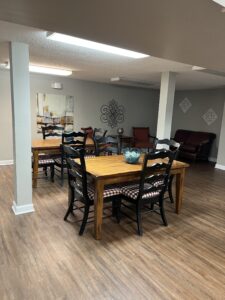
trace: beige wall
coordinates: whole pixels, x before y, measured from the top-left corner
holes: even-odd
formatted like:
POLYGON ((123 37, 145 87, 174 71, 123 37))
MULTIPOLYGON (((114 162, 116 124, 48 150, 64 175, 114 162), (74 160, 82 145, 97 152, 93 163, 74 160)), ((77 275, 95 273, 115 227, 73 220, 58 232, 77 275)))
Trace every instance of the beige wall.
POLYGON ((216 158, 217 156, 221 125, 223 113, 223 109, 225 97, 225 89, 216 89, 212 90, 186 91, 178 91, 175 95, 174 110, 172 128, 172 137, 177 129, 187 129, 199 131, 212 132, 216 134, 217 136, 212 148, 211 155, 210 153, 211 158, 216 158), (209 108, 212 108, 216 113, 218 117, 216 121, 210 126, 206 124, 202 117, 209 108), (187 97, 192 104, 191 108, 185 113, 183 113, 179 105, 182 100, 187 97))
MULTIPOLYGON (((109 130, 109 132, 115 133, 116 129, 112 130, 105 124, 101 123, 100 118, 100 109, 101 105, 105 104, 113 98, 119 102, 119 104, 124 105, 126 111, 124 123, 118 126, 124 128, 126 134, 131 134, 131 126, 150 126, 152 134, 155 134, 156 130, 159 92, 145 89, 140 89, 116 87, 106 84, 101 84, 57 77, 42 75, 31 75, 31 90, 32 138, 36 138, 36 93, 40 92, 45 93, 70 95, 74 96, 75 106, 75 128, 77 131, 81 127, 93 126, 94 127, 101 127, 109 130), (51 88, 51 83, 56 81, 63 83, 63 91, 58 91, 51 88)), ((0 149, 0 160, 12 160, 12 128, 11 103, 9 77, 9 72, 5 71, 0 71, 0 134, 1 138, 0 149)))

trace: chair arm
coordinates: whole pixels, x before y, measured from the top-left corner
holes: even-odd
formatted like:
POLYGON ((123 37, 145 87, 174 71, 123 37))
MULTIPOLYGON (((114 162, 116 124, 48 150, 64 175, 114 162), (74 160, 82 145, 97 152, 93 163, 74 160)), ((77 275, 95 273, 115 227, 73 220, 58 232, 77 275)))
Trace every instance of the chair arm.
POLYGON ((199 145, 200 147, 206 144, 210 143, 210 140, 206 140, 202 141, 199 145))
POLYGON ((208 148, 206 147, 210 145, 210 140, 205 140, 201 142, 197 147, 197 152, 199 153, 203 151, 205 151, 203 150, 208 148))

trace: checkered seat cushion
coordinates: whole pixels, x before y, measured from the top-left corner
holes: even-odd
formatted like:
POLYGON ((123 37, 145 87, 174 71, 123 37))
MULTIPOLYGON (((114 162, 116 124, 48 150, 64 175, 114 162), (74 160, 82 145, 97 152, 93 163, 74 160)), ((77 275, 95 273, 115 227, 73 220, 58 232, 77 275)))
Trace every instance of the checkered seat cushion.
MULTIPOLYGON (((121 194, 121 190, 119 186, 115 185, 108 185, 110 186, 105 186, 103 194, 103 198, 109 198, 107 197, 117 196, 121 194)), ((90 200, 94 200, 94 193, 95 191, 93 186, 89 186, 88 189, 88 195, 90 199, 90 200)))
MULTIPOLYGON (((122 196, 128 197, 132 199, 136 200, 139 193, 139 184, 130 184, 132 185, 128 185, 121 187, 121 192, 122 196)), ((146 183, 144 185, 144 190, 143 197, 141 198, 146 199, 153 198, 159 196, 160 192, 160 190, 151 191, 147 192, 147 190, 151 189, 153 186, 153 185, 146 183)), ((157 185, 155 184, 154 184, 155 186, 157 185)))
POLYGON ((86 154, 85 157, 85 159, 91 158, 95 158, 97 156, 93 154, 86 154))
POLYGON ((47 158, 49 159, 41 159, 38 161, 38 165, 40 166, 44 165, 42 166, 47 165, 54 165, 54 163, 55 163, 53 159, 47 158))
MULTIPOLYGON (((61 164, 62 166, 62 159, 61 158, 57 158, 54 160, 56 164, 60 166, 61 164)), ((67 167, 65 166, 67 166, 67 163, 65 159, 63 159, 63 166, 67 167)))
MULTIPOLYGON (((121 194, 121 190, 119 186, 115 185, 107 185, 109 186, 105 186, 103 194, 103 198, 106 198, 114 196, 119 196, 121 194)), ((95 191, 93 186, 88 186, 88 195, 90 199, 94 201, 94 193, 95 191)))
MULTIPOLYGON (((48 165, 54 165, 54 161, 50 156, 46 155, 39 155, 38 160, 38 166, 40 167, 48 165)), ((32 159, 32 166, 34 162, 33 156, 32 159)))

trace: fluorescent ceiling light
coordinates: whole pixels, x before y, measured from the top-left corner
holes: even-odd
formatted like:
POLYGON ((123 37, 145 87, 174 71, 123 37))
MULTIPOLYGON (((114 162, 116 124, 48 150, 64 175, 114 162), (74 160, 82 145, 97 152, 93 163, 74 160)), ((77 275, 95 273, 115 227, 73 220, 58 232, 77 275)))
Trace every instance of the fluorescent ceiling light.
MULTIPOLYGON (((68 76, 72 74, 72 72, 71 70, 67 70, 55 68, 39 66, 35 65, 29 65, 29 71, 35 73, 46 74, 51 75, 68 76)), ((10 65, 7 63, 3 63, 5 64, 1 64, 1 67, 6 69, 10 69, 10 65)))
POLYGON ((48 39, 61 42, 70 44, 95 50, 101 51, 109 53, 128 57, 137 59, 140 58, 144 58, 150 56, 145 54, 125 49, 120 48, 113 46, 108 45, 87 40, 75 37, 62 34, 58 33, 48 33, 47 36, 48 39))
POLYGON ((45 67, 34 65, 29 65, 29 71, 31 72, 44 74, 57 75, 64 76, 68 76, 72 74, 72 72, 71 70, 67 70, 55 68, 45 67))
POLYGON ((213 0, 213 1, 222 6, 225 7, 225 0, 213 0))

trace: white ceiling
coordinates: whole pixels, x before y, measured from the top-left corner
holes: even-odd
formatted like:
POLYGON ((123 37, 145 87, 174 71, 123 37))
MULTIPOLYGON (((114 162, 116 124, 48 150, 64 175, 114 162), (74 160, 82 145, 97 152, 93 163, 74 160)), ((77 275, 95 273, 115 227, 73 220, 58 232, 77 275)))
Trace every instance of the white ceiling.
POLYGON ((9 60, 8 47, 8 41, 14 41, 23 42, 29 44, 30 48, 30 59, 31 63, 44 66, 58 67, 73 70, 73 74, 71 77, 78 79, 109 83, 111 77, 123 77, 130 80, 147 82, 153 84, 153 88, 158 88, 160 84, 160 73, 166 71, 172 71, 177 73, 177 89, 201 89, 216 88, 225 86, 225 77, 193 71, 191 69, 193 66, 154 57, 150 57, 142 59, 132 59, 83 48, 58 42, 53 41, 46 39, 46 31, 36 29, 2 21, 0 21, 0 64, 9 60))

